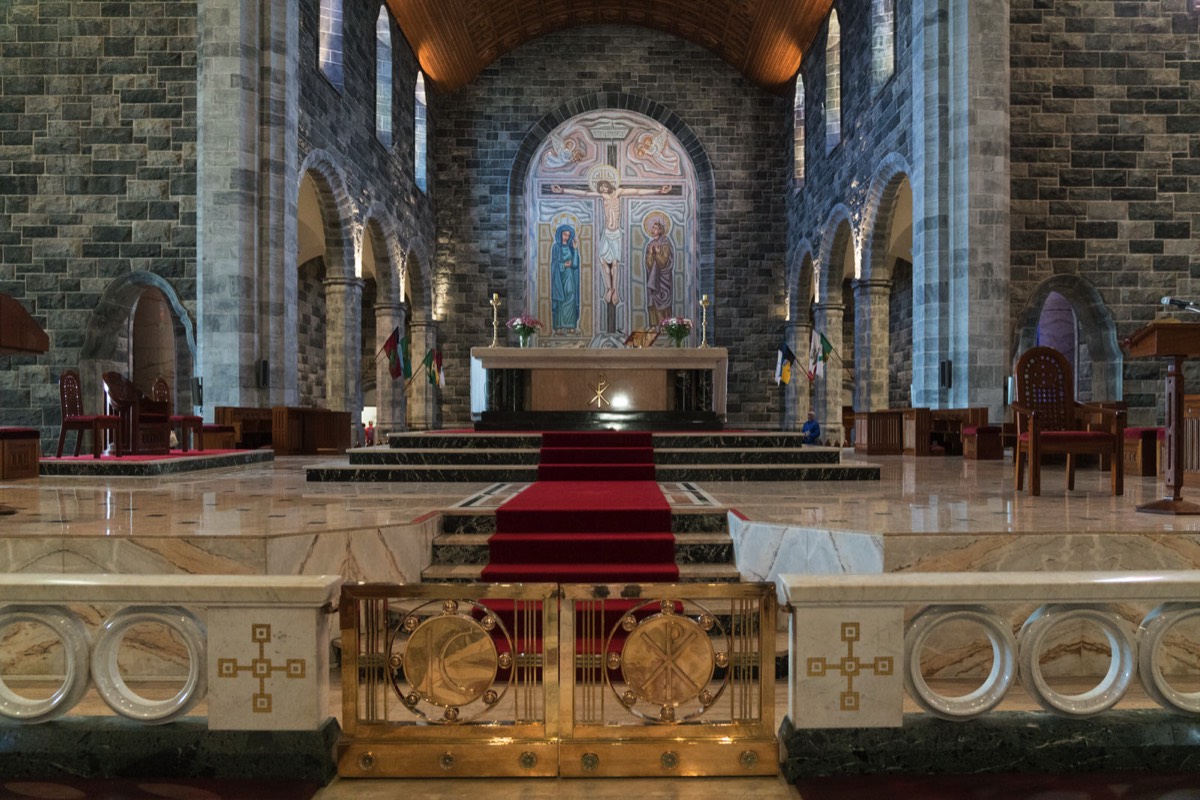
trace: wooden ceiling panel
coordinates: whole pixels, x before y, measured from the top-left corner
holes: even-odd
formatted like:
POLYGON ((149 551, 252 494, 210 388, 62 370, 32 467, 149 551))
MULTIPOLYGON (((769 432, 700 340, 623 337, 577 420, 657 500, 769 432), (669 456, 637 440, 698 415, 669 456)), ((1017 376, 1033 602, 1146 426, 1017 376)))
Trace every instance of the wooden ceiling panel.
POLYGON ((470 82, 497 57, 547 33, 591 24, 626 24, 656 29, 684 38, 714 52, 756 84, 773 91, 786 92, 805 52, 827 15, 833 0, 658 0, 652 3, 640 0, 387 0, 389 7, 412 46, 428 79, 442 90, 451 91, 470 82))

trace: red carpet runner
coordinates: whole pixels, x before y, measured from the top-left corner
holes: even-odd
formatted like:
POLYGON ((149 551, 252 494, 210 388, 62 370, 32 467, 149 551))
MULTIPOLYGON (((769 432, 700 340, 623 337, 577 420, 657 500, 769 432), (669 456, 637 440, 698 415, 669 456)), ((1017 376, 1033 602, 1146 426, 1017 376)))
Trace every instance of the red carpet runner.
POLYGON ((496 582, 674 582, 679 574, 675 561, 670 507, 655 481, 651 433, 544 433, 538 481, 496 510, 497 532, 489 540, 490 562, 482 572, 482 580, 496 582))

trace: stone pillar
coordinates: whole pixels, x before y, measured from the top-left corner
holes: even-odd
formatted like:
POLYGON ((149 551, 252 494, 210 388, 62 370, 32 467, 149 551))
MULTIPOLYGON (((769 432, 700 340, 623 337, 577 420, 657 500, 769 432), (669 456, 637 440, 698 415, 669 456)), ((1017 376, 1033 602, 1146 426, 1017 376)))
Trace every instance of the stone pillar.
POLYGON ((890 348, 889 303, 892 285, 890 281, 872 280, 855 280, 852 284, 855 300, 855 332, 856 338, 855 353, 857 410, 870 411, 886 409, 888 405, 889 352, 890 348))
POLYGON ((377 414, 376 429, 377 441, 386 441, 381 438, 390 432, 397 432, 405 429, 405 380, 403 376, 393 380, 390 373, 388 360, 380 351, 392 331, 399 328, 402 338, 405 327, 405 313, 403 304, 397 303, 375 305, 376 329, 375 353, 380 354, 376 358, 376 394, 377 414))
MULTIPOLYGON (((832 443, 840 443, 846 438, 842 422, 842 406, 846 404, 842 385, 844 369, 838 351, 833 351, 824 366, 824 376, 814 379, 813 408, 822 431, 822 438, 832 443)), ((831 343, 841 342, 843 333, 844 305, 820 304, 813 305, 813 328, 824 334, 831 343)))
POLYGON ((429 320, 415 320, 409 325, 412 344, 412 353, 414 364, 414 374, 406 394, 408 418, 408 428, 414 430, 431 430, 440 427, 440 417, 438 403, 438 388, 428 381, 421 363, 428 351, 438 346, 437 323, 429 320))
POLYGON ((1009 137, 1010 133, 1009 0, 931 0, 913 4, 913 78, 912 129, 921 133, 914 139, 912 161, 914 214, 913 245, 914 284, 913 379, 917 405, 936 407, 987 406, 993 418, 1000 418, 1010 342, 1008 306, 1010 191, 1009 137), (951 366, 951 386, 939 385, 939 366, 947 360, 951 366))
POLYGON ((359 378, 361 367, 362 334, 361 313, 363 282, 360 278, 332 277, 323 281, 326 300, 326 362, 325 366, 326 394, 329 407, 335 410, 362 411, 362 386, 359 378))
POLYGON ((784 339, 796 355, 796 363, 793 367, 791 383, 786 387, 782 426, 782 430, 799 430, 812 406, 812 385, 805 376, 808 364, 812 325, 806 322, 802 323, 788 322, 785 327, 784 339))
POLYGON ((297 175, 299 86, 299 0, 243 3, 239 0, 200 0, 198 7, 197 164, 197 265, 198 373, 204 380, 206 408, 222 405, 268 405, 296 402, 297 175), (265 382, 259 374, 264 361, 268 369, 265 382))

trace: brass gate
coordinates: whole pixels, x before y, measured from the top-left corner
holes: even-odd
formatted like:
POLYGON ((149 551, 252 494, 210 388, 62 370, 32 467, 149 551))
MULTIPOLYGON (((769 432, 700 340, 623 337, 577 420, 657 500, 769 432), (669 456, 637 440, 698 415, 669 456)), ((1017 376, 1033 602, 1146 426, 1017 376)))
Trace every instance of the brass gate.
POLYGON ((775 775, 777 767, 774 709, 776 600, 772 584, 541 584, 374 584, 345 586, 341 601, 343 739, 339 749, 339 774, 344 777, 623 776, 775 775))

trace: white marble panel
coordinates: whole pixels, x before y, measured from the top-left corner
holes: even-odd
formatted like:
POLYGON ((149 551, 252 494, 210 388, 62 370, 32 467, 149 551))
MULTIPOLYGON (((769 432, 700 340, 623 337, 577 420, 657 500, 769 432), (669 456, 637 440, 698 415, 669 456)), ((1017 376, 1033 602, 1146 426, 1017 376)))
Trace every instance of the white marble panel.
POLYGON ((783 573, 808 574, 850 574, 877 573, 883 570, 884 542, 882 536, 867 533, 834 531, 820 528, 794 527, 747 521, 733 514, 728 514, 729 527, 734 549, 736 565, 744 581, 774 581, 783 573))
POLYGON ((789 716, 796 728, 900 727, 903 719, 903 614, 900 608, 800 608, 791 614, 791 657, 789 663, 789 716))
POLYGON ((208 621, 208 719, 211 730, 316 730, 327 717, 324 706, 329 688, 329 614, 319 609, 263 607, 227 607, 210 610, 208 621))

